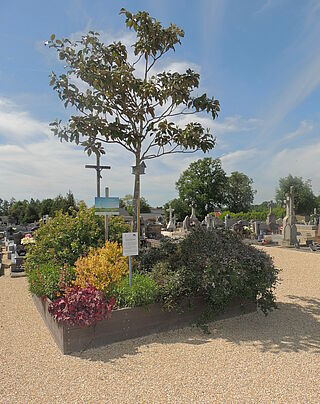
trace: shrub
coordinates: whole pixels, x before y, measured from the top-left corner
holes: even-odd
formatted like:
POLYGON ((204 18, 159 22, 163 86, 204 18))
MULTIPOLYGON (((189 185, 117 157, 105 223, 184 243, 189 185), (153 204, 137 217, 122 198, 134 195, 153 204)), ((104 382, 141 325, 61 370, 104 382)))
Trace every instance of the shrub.
POLYGON ((164 261, 155 264, 150 274, 151 278, 155 281, 158 286, 159 292, 159 299, 165 308, 170 311, 172 309, 177 306, 181 299, 185 296, 189 296, 189 291, 185 287, 183 279, 183 270, 179 269, 175 271, 171 269, 171 267, 168 262, 164 261))
POLYGON ((116 284, 128 273, 128 258, 122 256, 122 247, 116 242, 109 242, 107 241, 103 247, 95 249, 91 249, 86 257, 82 257, 77 260, 74 266, 76 278, 74 284, 80 287, 85 287, 88 283, 101 291, 108 293, 112 288, 116 284))
POLYGON ((137 270, 142 273, 151 272, 153 268, 156 263, 161 262, 168 261, 171 268, 177 267, 179 258, 177 251, 178 243, 170 238, 165 238, 160 241, 160 247, 145 247, 139 251, 139 256, 135 259, 137 270))
POLYGON ((115 302, 113 298, 107 303, 103 293, 92 286, 88 286, 82 289, 76 286, 74 286, 67 291, 64 297, 58 299, 51 303, 48 308, 49 312, 58 323, 64 322, 71 326, 80 326, 87 327, 95 324, 105 318, 106 315, 110 315, 115 302))
POLYGON ((130 226, 124 222, 124 218, 120 216, 113 216, 109 218, 109 241, 115 241, 119 244, 123 243, 122 242, 122 233, 130 232, 130 226))
POLYGON ((176 305, 185 297, 203 297, 213 310, 222 310, 228 302, 237 297, 247 300, 257 301, 258 306, 266 314, 276 307, 274 289, 278 281, 279 270, 274 267, 272 260, 267 254, 251 246, 245 245, 234 232, 222 229, 216 229, 211 231, 201 228, 194 230, 183 240, 175 244, 171 242, 166 245, 170 246, 165 253, 162 246, 158 251, 154 249, 145 250, 138 260, 138 270, 150 272, 152 278, 158 283, 160 300, 169 308, 176 305))
POLYGON ((154 303, 157 299, 158 295, 158 287, 156 282, 151 278, 147 275, 137 274, 133 274, 132 281, 132 286, 130 289, 129 282, 129 277, 124 278, 122 281, 114 290, 116 297, 116 303, 118 307, 132 307, 143 306, 154 303))
POLYGON ((279 270, 274 267, 271 257, 265 253, 251 246, 245 245, 237 235, 230 231, 219 229, 212 231, 198 228, 179 244, 181 262, 184 269, 184 282, 186 287, 195 295, 199 294, 205 297, 211 306, 223 307, 236 296, 244 299, 257 300, 258 306, 265 314, 276 307, 275 298, 273 291, 278 281, 279 270))
POLYGON ((29 285, 29 289, 31 293, 41 297, 45 296, 52 300, 63 294, 65 289, 71 285, 74 278, 74 272, 72 268, 66 265, 60 267, 55 264, 51 262, 46 264, 41 264, 32 269, 27 271, 27 276, 29 285))
POLYGON ((88 253, 90 247, 95 247, 102 246, 104 242, 104 226, 102 218, 95 215, 93 209, 88 209, 82 204, 78 212, 74 211, 73 215, 65 214, 60 212, 46 224, 39 228, 34 237, 35 243, 30 245, 26 258, 26 267, 28 271, 42 264, 55 262, 58 266, 62 266, 66 263, 72 267, 76 260, 81 256, 88 253))

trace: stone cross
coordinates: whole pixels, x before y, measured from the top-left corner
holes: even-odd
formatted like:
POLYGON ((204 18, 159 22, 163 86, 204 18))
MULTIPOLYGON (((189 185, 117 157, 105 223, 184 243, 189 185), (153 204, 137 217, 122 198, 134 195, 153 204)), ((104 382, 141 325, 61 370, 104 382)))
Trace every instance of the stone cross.
POLYGON ((172 217, 172 213, 174 212, 174 208, 173 210, 170 204, 169 207, 166 211, 169 213, 169 222, 171 222, 173 218, 172 217))
POLYGON ((192 204, 191 209, 192 209, 190 218, 192 219, 196 219, 195 208, 194 204, 193 206, 192 204))

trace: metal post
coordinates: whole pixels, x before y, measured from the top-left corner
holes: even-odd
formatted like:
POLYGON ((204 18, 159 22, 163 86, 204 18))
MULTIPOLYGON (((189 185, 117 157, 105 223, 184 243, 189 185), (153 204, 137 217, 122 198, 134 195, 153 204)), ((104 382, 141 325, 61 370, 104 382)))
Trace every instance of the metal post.
POLYGON ((97 174, 97 197, 100 197, 100 182, 101 176, 100 171, 101 173, 100 164, 100 156, 101 155, 97 154, 97 164, 96 162, 97 170, 96 168, 97 174))
POLYGON ((129 285, 131 289, 132 286, 132 269, 131 256, 129 256, 129 285))
MULTIPOLYGON (((109 240, 108 239, 108 224, 109 220, 108 220, 109 218, 106 214, 105 217, 105 241, 109 240)), ((105 187, 105 197, 109 197, 109 188, 107 187, 105 187)))

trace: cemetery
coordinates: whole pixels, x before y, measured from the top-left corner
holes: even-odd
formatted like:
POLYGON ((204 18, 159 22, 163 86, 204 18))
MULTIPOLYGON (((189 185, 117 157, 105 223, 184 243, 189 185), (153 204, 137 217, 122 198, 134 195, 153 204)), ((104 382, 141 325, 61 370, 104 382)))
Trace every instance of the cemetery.
MULTIPOLYGON (((319 402, 320 298, 320 195, 314 194, 310 179, 283 173, 287 168, 272 167, 279 151, 289 154, 292 150, 278 145, 312 132, 314 125, 305 119, 297 130, 285 133, 282 140, 270 139, 269 158, 260 165, 261 152, 255 144, 285 118, 267 110, 269 122, 252 114, 227 116, 215 124, 221 109, 218 98, 203 91, 218 68, 214 64, 202 74, 207 82, 201 82, 197 64, 185 69, 183 60, 172 64, 171 58, 185 35, 184 30, 173 23, 165 26, 146 11, 133 12, 120 8, 125 36, 120 40, 99 29, 58 36, 50 34, 44 45, 47 65, 53 62, 49 83, 66 111, 48 125, 52 133, 60 142, 61 149, 48 143, 47 125, 22 112, 17 120, 20 132, 24 119, 30 126, 30 141, 47 144, 54 155, 52 172, 42 178, 50 164, 43 161, 34 177, 33 163, 41 153, 35 146, 21 165, 25 170, 15 186, 11 176, 12 196, 6 190, 0 198, 0 402, 98 402, 319 402), (177 159, 166 166, 152 162, 168 155, 177 159), (271 175, 279 172, 278 186, 271 197, 271 175), (60 194, 74 183, 77 193, 60 194), (80 150, 92 162, 75 157, 80 150), (245 140, 232 137, 235 133, 248 134, 245 140), (239 168, 251 168, 252 179, 239 168), (37 178, 35 189, 30 186, 29 178, 37 178), (176 198, 170 193, 175 181, 176 198), (61 155, 68 157, 59 167, 61 155)), ((15 105, 0 98, 0 135, 5 121, 10 121, 6 129, 11 137, 15 105)), ((257 19, 275 6, 268 1, 251 16, 257 19)), ((48 97, 38 109, 44 118, 54 103, 48 97)), ((226 96, 226 111, 234 104, 241 110, 242 99, 229 100, 226 96)), ((77 7, 86 18, 85 3, 78 2, 77 7)), ((203 35, 209 25, 202 12, 203 35)), ((73 14, 76 4, 60 13, 73 14)), ((212 30, 210 41, 218 33, 212 30)), ((289 164, 289 157, 280 159, 289 164)))

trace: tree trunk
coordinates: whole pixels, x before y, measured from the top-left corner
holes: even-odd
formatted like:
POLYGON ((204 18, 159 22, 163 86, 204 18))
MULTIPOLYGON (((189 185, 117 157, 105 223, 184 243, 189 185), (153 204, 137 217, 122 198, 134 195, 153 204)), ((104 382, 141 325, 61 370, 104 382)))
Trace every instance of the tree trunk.
POLYGON ((140 242, 140 153, 137 153, 136 156, 135 177, 134 187, 133 204, 133 232, 138 232, 139 244, 140 242))

